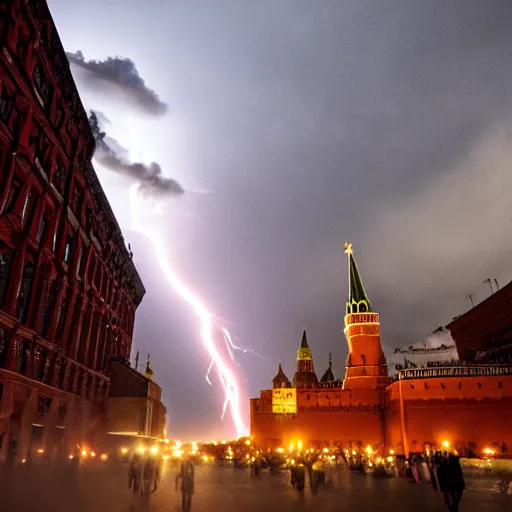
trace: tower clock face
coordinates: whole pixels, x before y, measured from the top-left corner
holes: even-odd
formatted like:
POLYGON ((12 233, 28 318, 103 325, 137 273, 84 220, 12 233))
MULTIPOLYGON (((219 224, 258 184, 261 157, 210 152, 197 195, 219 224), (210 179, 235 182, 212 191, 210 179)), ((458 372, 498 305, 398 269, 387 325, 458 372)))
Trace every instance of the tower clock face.
POLYGON ((312 358, 310 350, 306 348, 300 348, 298 354, 298 359, 307 360, 311 360, 312 358))

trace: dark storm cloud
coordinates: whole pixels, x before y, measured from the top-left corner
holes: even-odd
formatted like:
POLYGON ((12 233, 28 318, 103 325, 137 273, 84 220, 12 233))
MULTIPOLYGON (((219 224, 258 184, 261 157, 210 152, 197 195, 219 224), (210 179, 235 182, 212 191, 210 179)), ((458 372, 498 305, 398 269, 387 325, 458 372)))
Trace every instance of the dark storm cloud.
POLYGON ((162 176, 162 170, 159 164, 154 162, 148 165, 140 163, 128 163, 119 154, 121 151, 126 152, 118 143, 115 139, 107 138, 105 132, 102 133, 97 114, 93 111, 90 112, 89 122, 96 141, 96 147, 95 158, 103 165, 107 168, 133 179, 139 183, 138 190, 140 194, 150 197, 180 195, 185 192, 184 188, 175 180, 162 176))
POLYGON ((167 105, 161 101, 155 91, 147 87, 144 81, 139 75, 134 63, 131 59, 119 57, 108 57, 105 61, 85 60, 83 53, 80 50, 74 53, 68 52, 66 54, 70 62, 77 65, 91 73, 89 80, 100 79, 108 81, 120 88, 136 101, 141 108, 151 115, 160 116, 166 113, 167 109, 167 105))
MULTIPOLYGON (((229 203, 213 205, 208 219, 221 228, 197 236, 205 250, 197 252, 191 266, 206 270, 198 279, 207 290, 222 287, 213 303, 219 304, 223 293, 239 299, 224 316, 234 319, 250 346, 258 348, 270 339, 267 349, 291 368, 302 325, 309 327, 313 352, 320 362, 331 349, 336 360, 343 361, 344 342, 341 331, 347 286, 346 262, 341 245, 347 239, 352 241, 368 292, 382 319, 383 341, 387 347, 416 342, 466 308, 465 295, 490 275, 511 273, 507 258, 511 251, 506 219, 509 215, 511 145, 506 143, 512 120, 512 69, 508 64, 512 43, 510 2, 498 1, 489 6, 473 1, 415 3, 352 0, 344 2, 263 2, 230 15, 206 8, 200 24, 189 26, 185 55, 173 55, 176 76, 182 73, 202 126, 195 134, 200 153, 220 149, 207 163, 217 181, 229 190, 229 203), (187 72, 187 63, 200 57, 202 65, 187 72)), ((263 378, 255 374, 253 379, 266 386, 263 378)))

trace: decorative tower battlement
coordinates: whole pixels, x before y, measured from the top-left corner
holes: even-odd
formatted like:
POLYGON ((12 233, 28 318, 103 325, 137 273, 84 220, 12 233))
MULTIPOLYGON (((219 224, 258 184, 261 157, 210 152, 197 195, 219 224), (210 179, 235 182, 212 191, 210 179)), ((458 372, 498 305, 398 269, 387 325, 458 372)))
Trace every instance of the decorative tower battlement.
POLYGON ((371 305, 364 288, 353 254, 352 243, 345 242, 345 252, 348 257, 349 289, 349 297, 346 305, 345 326, 344 332, 348 345, 348 351, 343 389, 351 390, 360 389, 371 390, 385 387, 389 381, 386 360, 380 342, 380 323, 378 313, 373 312, 371 305))

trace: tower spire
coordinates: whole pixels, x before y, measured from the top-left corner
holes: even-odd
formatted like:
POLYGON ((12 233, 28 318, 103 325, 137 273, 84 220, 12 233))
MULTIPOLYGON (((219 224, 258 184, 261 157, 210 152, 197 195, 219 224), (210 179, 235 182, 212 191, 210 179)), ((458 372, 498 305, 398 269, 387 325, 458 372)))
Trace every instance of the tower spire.
POLYGON ((347 304, 347 314, 368 312, 372 311, 370 302, 363 285, 361 277, 353 256, 353 247, 351 242, 345 242, 345 252, 348 257, 349 289, 349 296, 347 304))
POLYGON ((301 349, 309 349, 307 338, 306 330, 304 328, 303 331, 301 343, 301 349))
POLYGON ((154 373, 150 365, 150 354, 148 354, 147 357, 147 362, 146 366, 145 375, 148 379, 152 379, 154 373))

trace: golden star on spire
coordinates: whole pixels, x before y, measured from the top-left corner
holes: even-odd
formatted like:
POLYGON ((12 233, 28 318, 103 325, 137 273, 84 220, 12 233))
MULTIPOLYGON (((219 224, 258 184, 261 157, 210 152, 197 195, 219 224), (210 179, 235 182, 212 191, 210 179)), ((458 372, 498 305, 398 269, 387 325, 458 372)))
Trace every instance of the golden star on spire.
POLYGON ((348 242, 345 242, 344 247, 345 247, 345 251, 343 251, 347 254, 353 254, 352 243, 348 242))

